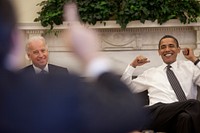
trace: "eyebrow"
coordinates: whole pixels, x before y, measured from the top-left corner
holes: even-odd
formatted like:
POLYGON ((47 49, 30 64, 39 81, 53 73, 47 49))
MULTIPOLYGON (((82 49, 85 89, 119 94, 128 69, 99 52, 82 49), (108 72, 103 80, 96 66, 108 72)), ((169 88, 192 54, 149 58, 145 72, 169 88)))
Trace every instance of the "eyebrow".
POLYGON ((178 48, 177 44, 173 44, 171 43, 169 44, 161 44, 159 48, 159 49, 163 47, 168 47, 166 46, 171 47, 169 46, 177 47, 178 48))
POLYGON ((175 44, 169 43, 171 44, 162 44, 159 46, 166 45, 177 45, 175 44))

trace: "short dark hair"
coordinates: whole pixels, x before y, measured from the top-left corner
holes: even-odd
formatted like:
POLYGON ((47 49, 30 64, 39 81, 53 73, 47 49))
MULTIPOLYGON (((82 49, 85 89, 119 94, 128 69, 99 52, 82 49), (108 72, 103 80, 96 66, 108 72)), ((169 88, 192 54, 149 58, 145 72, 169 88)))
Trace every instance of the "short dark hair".
POLYGON ((16 27, 16 25, 17 21, 16 16, 13 5, 12 6, 11 0, 0 0, 0 66, 2 66, 7 55, 10 51, 11 48, 13 44, 12 39, 12 33, 16 27))
POLYGON ((174 36, 170 35, 164 35, 160 40, 159 42, 158 49, 160 49, 160 45, 162 40, 166 38, 172 38, 176 43, 178 48, 179 46, 179 42, 178 41, 174 36))

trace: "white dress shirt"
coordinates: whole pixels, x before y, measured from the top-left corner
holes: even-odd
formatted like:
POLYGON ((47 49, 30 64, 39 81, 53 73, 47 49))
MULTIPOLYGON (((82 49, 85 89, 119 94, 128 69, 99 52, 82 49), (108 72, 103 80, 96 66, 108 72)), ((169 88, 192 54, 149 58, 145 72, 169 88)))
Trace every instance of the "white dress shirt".
MULTIPOLYGON (((33 68, 34 68, 36 74, 40 73, 42 70, 43 69, 41 69, 37 67, 33 64, 33 68)), ((47 72, 49 72, 48 68, 48 64, 47 63, 43 70, 45 70, 47 72)))
MULTIPOLYGON (((167 64, 164 63, 160 66, 155 68, 155 67, 151 68, 147 70, 136 78, 132 80, 132 75, 135 69, 131 66, 130 65, 128 66, 123 74, 121 79, 129 86, 132 92, 141 92, 146 90, 148 91, 149 101, 149 105, 152 105, 159 102, 166 103, 170 103, 178 101, 177 97, 168 80, 166 73, 166 68, 167 64)), ((200 64, 199 62, 196 66, 190 61, 177 61, 172 64, 171 63, 172 69, 180 83, 183 90, 188 100, 189 99, 196 99, 197 97, 197 85, 199 85, 200 87, 200 64)))

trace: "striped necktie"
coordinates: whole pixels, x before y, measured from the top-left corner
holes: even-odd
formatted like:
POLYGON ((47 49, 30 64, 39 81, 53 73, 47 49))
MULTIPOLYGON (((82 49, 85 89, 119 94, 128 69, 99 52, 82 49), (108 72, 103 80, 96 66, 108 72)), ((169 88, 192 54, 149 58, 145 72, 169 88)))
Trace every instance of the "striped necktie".
POLYGON ((42 69, 43 70, 39 73, 42 74, 47 74, 48 72, 42 69))
POLYGON ((168 79, 177 97, 179 101, 186 101, 187 100, 185 95, 177 78, 172 70, 170 69, 171 67, 169 64, 167 67, 167 71, 166 71, 168 79))

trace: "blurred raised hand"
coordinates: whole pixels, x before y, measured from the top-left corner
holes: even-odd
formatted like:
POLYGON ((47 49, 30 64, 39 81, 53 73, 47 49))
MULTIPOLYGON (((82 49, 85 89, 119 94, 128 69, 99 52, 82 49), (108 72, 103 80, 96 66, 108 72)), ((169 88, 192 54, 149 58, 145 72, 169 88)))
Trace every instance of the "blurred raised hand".
POLYGON ((86 27, 80 22, 76 4, 74 3, 69 3, 65 5, 64 10, 64 16, 68 24, 69 29, 67 30, 67 34, 68 44, 69 46, 72 50, 79 58, 79 59, 85 63, 88 63, 98 56, 99 56, 99 53, 98 53, 100 46, 98 33, 93 30, 86 27))

